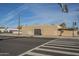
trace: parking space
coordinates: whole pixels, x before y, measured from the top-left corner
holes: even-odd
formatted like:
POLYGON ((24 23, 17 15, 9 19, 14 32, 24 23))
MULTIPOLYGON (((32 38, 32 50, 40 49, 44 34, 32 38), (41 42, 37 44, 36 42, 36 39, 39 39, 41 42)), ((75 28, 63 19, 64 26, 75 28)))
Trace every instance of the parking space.
POLYGON ((0 56, 15 56, 20 54, 24 52, 29 50, 30 49, 35 48, 35 47, 40 45, 51 40, 53 39, 48 39, 44 38, 46 39, 42 38, 39 38, 27 37, 28 38, 24 37, 15 37, 9 36, 11 37, 7 36, 0 36, 1 40, 0 38, 0 56))
POLYGON ((41 38, 37 37, 22 37, 8 36, 0 36, 0 56, 79 56, 79 40, 77 39, 73 39, 67 38, 68 39, 64 38, 66 39, 62 38, 59 39, 55 38, 43 38, 39 37, 41 38))

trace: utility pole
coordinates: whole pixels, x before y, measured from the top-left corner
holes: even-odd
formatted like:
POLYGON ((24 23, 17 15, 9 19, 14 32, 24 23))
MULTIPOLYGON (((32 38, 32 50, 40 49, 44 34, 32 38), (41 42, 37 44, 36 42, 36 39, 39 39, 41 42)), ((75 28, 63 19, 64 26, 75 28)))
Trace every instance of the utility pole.
POLYGON ((75 29, 76 31, 76 26, 77 24, 75 19, 73 22, 73 38, 75 36, 74 33, 75 29))
POLYGON ((20 22, 21 20, 19 15, 18 22, 18 35, 20 35, 20 28, 21 30, 20 26, 21 28, 20 22))
POLYGON ((74 38, 74 21, 73 23, 73 33, 72 34, 74 38))

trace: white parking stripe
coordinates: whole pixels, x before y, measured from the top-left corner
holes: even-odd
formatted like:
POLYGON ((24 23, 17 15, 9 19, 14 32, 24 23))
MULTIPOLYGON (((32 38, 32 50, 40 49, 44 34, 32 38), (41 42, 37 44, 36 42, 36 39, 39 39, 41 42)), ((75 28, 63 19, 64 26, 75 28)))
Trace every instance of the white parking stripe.
POLYGON ((63 49, 70 50, 79 51, 79 49, 71 48, 67 48, 61 47, 49 46, 42 46, 40 47, 52 48, 63 49))
POLYGON ((60 46, 65 47, 63 46, 69 47, 78 48, 79 46, 75 46, 69 45, 64 45, 52 44, 45 44, 47 45, 56 46, 60 46))
POLYGON ((67 52, 58 50, 52 50, 48 49, 39 48, 35 50, 38 50, 50 52, 60 53, 64 54, 73 55, 79 55, 79 53, 71 52, 69 52, 65 51, 67 52))
POLYGON ((49 52, 49 53, 52 52, 52 53, 60 53, 60 54, 66 54, 66 55, 79 55, 79 53, 76 52, 71 52, 71 51, 62 51, 62 50, 60 50, 60 49, 65 49, 65 50, 73 50, 73 51, 79 51, 79 49, 77 49, 79 46, 67 45, 66 43, 65 45, 60 45, 60 44, 50 44, 50 43, 54 43, 54 41, 56 41, 56 39, 55 40, 52 40, 41 45, 27 51, 21 54, 19 56, 22 56, 28 54, 28 55, 34 55, 34 56, 45 56, 46 54, 43 54, 43 53, 37 53, 37 52, 33 52, 37 50, 37 51, 44 51, 44 52, 49 52), (57 50, 54 50, 54 49, 51 50, 51 49, 46 49, 46 48, 57 48, 57 50), (41 47, 46 47, 46 48, 41 48, 41 47), (48 46, 48 45, 51 45, 51 46, 48 46), (59 50, 58 50, 59 49, 59 50))
POLYGON ((41 45, 29 50, 19 55, 20 56, 22 56, 28 53, 29 52, 30 52, 40 47, 52 42, 57 39, 53 39, 55 40, 52 40, 41 45))

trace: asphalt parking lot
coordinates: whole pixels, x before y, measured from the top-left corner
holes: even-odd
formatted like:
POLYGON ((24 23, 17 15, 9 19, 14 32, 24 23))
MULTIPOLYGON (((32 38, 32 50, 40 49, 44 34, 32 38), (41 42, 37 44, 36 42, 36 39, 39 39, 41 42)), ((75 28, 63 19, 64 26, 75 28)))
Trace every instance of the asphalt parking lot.
POLYGON ((79 39, 75 39, 65 38, 46 38, 32 37, 22 37, 8 36, 0 36, 0 56, 79 56, 79 39))
POLYGON ((51 39, 37 38, 29 37, 25 38, 27 37, 19 37, 5 36, 0 36, 0 56, 16 56, 26 51, 28 51, 28 50, 40 45, 51 40, 53 39, 51 39))

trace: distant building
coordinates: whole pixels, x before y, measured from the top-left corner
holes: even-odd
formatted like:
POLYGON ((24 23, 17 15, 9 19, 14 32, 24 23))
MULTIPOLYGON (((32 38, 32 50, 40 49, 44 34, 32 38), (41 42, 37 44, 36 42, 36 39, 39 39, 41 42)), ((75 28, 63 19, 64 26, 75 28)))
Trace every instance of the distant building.
POLYGON ((6 32, 6 28, 4 27, 0 27, 0 33, 2 33, 6 32))
POLYGON ((6 30, 9 32, 7 33, 18 34, 18 29, 10 28, 6 30))

